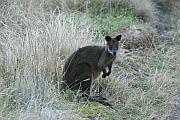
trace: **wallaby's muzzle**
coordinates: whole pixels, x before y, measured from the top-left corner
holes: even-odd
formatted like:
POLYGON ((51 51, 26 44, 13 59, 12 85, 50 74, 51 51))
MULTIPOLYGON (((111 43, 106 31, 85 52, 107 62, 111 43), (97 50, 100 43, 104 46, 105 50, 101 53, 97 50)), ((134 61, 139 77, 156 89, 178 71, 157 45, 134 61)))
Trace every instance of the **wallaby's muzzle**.
POLYGON ((113 55, 116 56, 116 52, 113 52, 113 55))

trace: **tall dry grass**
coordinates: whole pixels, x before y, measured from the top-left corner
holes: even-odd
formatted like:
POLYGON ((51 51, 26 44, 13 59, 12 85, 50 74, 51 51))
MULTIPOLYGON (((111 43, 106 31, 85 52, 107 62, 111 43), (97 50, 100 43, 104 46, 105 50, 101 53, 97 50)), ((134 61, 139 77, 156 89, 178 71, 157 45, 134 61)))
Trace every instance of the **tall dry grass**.
POLYGON ((33 119, 33 115, 38 117, 38 113, 40 118, 36 119, 55 119, 56 115, 58 115, 61 113, 55 111, 56 108, 64 110, 71 110, 73 105, 69 104, 69 105, 64 101, 64 97, 60 95, 58 90, 60 86, 55 86, 54 82, 60 82, 62 66, 66 57, 71 53, 78 48, 82 46, 96 44, 98 44, 92 41, 95 39, 96 33, 91 24, 87 24, 88 20, 84 14, 76 13, 66 13, 60 12, 58 8, 53 12, 49 11, 45 8, 47 1, 27 0, 19 0, 15 1, 7 0, 1 2, 0 11, 0 56, 1 60, 0 75, 0 115, 15 120, 30 118, 26 116, 31 116, 33 119))
MULTIPOLYGON (((63 12, 53 4, 51 0, 18 0, 14 1, 8 0, 4 0, 0 2, 0 83, 0 119, 21 120, 37 119, 42 120, 63 120, 68 118, 81 119, 81 117, 75 114, 73 110, 75 106, 74 102, 69 102, 60 94, 59 87, 56 83, 60 82, 62 74, 61 74, 64 61, 72 52, 82 46, 99 44, 93 41, 98 41, 99 36, 94 26, 89 23, 88 18, 82 13, 77 12, 75 13, 63 12), (49 11, 52 9, 56 9, 53 11, 49 11)), ((112 73, 108 78, 104 80, 105 85, 101 93, 111 101, 112 101, 116 110, 115 114, 117 119, 147 119, 167 119, 171 114, 172 109, 174 109, 173 104, 174 99, 177 88, 178 74, 174 68, 178 62, 178 55, 176 55, 177 60, 174 59, 174 52, 176 48, 170 48, 166 51, 155 51, 151 53, 142 53, 138 51, 133 51, 127 54, 123 54, 121 50, 118 54, 117 60, 112 73), (132 67, 132 63, 142 68, 142 71, 135 71, 132 67), (143 74, 144 70, 149 76, 143 74)), ((85 108, 85 105, 79 108, 81 109, 85 108)), ((178 35, 175 40, 178 40, 178 35)))

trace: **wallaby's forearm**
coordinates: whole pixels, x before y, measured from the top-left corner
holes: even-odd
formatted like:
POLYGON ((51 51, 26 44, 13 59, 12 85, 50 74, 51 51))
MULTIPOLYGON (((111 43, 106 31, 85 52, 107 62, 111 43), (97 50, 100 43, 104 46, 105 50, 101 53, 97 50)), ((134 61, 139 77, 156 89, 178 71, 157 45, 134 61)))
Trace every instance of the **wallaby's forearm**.
POLYGON ((108 65, 108 71, 107 76, 109 76, 111 72, 112 67, 112 63, 108 65))
POLYGON ((106 68, 103 69, 103 73, 102 77, 105 78, 105 77, 110 75, 112 67, 112 63, 108 65, 108 71, 107 73, 106 68))
POLYGON ((104 67, 102 76, 104 79, 107 75, 106 67, 105 69, 104 67))

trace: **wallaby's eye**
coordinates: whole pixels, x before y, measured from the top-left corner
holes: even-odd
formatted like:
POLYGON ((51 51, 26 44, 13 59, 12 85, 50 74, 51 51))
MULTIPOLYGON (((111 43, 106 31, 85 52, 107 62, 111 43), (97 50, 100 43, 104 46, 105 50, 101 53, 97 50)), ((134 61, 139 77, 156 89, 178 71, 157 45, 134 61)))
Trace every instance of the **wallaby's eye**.
POLYGON ((109 49, 112 50, 118 50, 118 46, 117 42, 113 42, 113 43, 109 45, 109 49))
POLYGON ((109 49, 112 50, 112 45, 109 45, 109 49))

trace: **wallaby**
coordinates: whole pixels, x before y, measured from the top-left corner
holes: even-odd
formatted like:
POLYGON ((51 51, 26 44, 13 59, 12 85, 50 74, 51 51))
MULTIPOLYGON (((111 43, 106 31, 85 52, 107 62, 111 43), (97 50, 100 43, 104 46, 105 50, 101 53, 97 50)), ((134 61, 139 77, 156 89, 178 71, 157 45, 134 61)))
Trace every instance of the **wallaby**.
POLYGON ((106 46, 87 46, 80 48, 71 55, 68 58, 65 63, 63 70, 63 75, 62 79, 63 85, 62 85, 64 89, 78 90, 79 89, 82 91, 85 96, 88 95, 89 97, 90 93, 90 89, 92 80, 98 78, 102 71, 102 77, 104 78, 107 76, 109 76, 111 72, 112 64, 116 57, 116 53, 118 49, 118 41, 120 41, 121 37, 121 35, 119 35, 114 38, 112 38, 109 36, 105 36, 106 44, 106 46), (108 67, 108 71, 106 70, 108 67))

